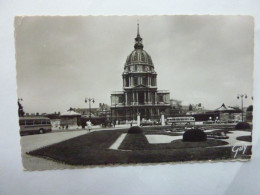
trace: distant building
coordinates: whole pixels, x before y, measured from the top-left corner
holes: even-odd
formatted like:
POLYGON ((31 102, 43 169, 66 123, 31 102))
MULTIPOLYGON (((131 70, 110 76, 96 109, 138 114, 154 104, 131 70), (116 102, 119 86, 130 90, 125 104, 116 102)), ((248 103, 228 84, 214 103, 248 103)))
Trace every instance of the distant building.
POLYGON ((73 112, 74 111, 81 114, 83 117, 88 118, 89 118, 90 114, 90 111, 91 113, 91 117, 94 118, 98 118, 103 117, 109 119, 111 114, 110 106, 106 104, 99 104, 99 107, 97 108, 91 108, 91 111, 90 110, 89 108, 73 108, 73 112))
POLYGON ((134 49, 127 58, 124 67, 124 71, 122 75, 123 83, 123 91, 116 91, 111 93, 111 114, 112 120, 132 120, 136 118, 139 112, 142 119, 159 119, 162 111, 166 116, 170 114, 170 92, 166 90, 157 90, 157 74, 154 69, 154 65, 152 61, 151 57, 143 48, 142 39, 139 33, 139 26, 138 24, 137 36, 135 39, 134 49))
MULTIPOLYGON (((241 109, 235 107, 231 107, 231 106, 226 107, 224 103, 220 106, 220 107, 214 110, 214 113, 218 114, 218 119, 223 122, 229 122, 242 121, 242 114, 241 109)), ((243 112, 243 120, 245 120, 245 115, 243 112)))
POLYGON ((74 129, 78 127, 81 123, 81 114, 76 112, 71 109, 61 114, 60 115, 60 126, 66 129, 74 129))
POLYGON ((174 99, 170 99, 170 113, 172 116, 177 115, 183 114, 184 113, 183 110, 182 105, 182 101, 174 99))

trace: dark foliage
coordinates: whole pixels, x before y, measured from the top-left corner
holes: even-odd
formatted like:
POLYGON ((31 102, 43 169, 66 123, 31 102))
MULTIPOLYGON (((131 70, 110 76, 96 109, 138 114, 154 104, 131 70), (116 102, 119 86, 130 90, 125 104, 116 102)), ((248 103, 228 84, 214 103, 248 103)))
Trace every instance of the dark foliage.
POLYGON ((239 122, 235 127, 235 129, 250 129, 251 128, 249 123, 245 122, 239 122))
POLYGON ((128 130, 128 134, 139 134, 143 132, 143 130, 138 126, 134 126, 132 127, 128 130))
POLYGON ((207 140, 207 137, 206 132, 205 134, 202 130, 198 129, 194 129, 192 130, 187 130, 183 135, 183 141, 186 142, 190 142, 205 141, 207 140))
POLYGON ((253 111, 253 105, 249 105, 251 106, 248 106, 247 111, 253 111))
POLYGON ((127 134, 125 138, 121 144, 119 148, 119 149, 126 150, 143 150, 147 149, 147 148, 149 144, 148 140, 147 140, 146 136, 141 133, 132 133, 128 134, 127 134))

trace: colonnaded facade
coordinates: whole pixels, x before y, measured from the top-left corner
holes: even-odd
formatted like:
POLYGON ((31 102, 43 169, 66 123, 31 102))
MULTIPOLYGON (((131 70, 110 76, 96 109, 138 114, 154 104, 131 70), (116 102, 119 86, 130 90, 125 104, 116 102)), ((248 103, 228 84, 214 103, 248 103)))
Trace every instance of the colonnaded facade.
POLYGON ((141 119, 151 120, 155 120, 159 119, 161 114, 169 115, 170 109, 170 92, 167 90, 157 90, 157 74, 154 69, 154 65, 150 56, 143 48, 142 39, 139 33, 139 25, 138 23, 137 32, 137 37, 135 38, 135 42, 134 49, 127 58, 124 67, 124 71, 122 75, 123 81, 123 91, 116 91, 111 93, 111 116, 112 120, 136 120, 137 114, 140 114, 141 119))

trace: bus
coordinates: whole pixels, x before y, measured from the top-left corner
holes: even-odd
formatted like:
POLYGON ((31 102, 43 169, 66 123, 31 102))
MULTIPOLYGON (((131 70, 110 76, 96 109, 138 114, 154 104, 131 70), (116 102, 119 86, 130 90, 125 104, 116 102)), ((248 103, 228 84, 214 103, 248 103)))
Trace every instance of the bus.
POLYGON ((19 117, 20 133, 21 136, 31 134, 38 134, 36 133, 42 134, 47 132, 51 132, 52 130, 51 126, 50 119, 46 117, 42 117, 38 116, 40 117, 19 117))
POLYGON ((195 118, 190 116, 184 116, 182 117, 168 117, 166 121, 168 123, 166 124, 171 124, 172 126, 177 125, 195 125, 195 118))

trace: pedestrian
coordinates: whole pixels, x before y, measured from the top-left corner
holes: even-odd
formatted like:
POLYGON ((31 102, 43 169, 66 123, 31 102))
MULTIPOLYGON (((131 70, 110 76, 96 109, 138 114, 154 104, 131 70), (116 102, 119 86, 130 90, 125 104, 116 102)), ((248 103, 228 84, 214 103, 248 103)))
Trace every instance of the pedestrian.
POLYGON ((114 128, 116 124, 116 120, 114 120, 113 122, 114 128))
POLYGON ((91 128, 91 121, 90 120, 86 122, 87 128, 90 132, 91 128))

